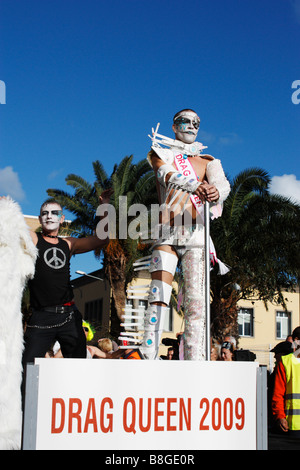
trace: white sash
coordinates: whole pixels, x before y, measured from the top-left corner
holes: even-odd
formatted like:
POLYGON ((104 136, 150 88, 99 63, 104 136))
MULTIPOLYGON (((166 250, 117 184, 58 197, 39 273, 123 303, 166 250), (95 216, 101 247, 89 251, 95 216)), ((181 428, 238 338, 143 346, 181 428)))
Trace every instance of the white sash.
MULTIPOLYGON (((177 169, 185 176, 189 176, 197 181, 198 179, 197 175, 188 158, 184 158, 182 154, 178 154, 176 153, 174 157, 174 161, 177 169)), ((219 274, 224 275, 229 271, 229 268, 220 260, 217 257, 216 251, 211 236, 210 238, 210 250, 209 248, 210 255, 210 259, 213 266, 217 262, 219 266, 219 274)), ((204 205, 198 196, 191 194, 190 198, 199 215, 200 215, 202 219, 204 225, 204 205)), ((211 218, 213 219, 221 216, 222 212, 222 204, 211 204, 210 210, 211 218)))
MULTIPOLYGON (((179 171, 185 176, 190 176, 193 180, 198 180, 197 175, 191 163, 188 158, 184 158, 182 153, 177 154, 177 151, 174 156, 174 162, 177 169, 179 171)), ((203 222, 204 224, 204 205, 199 197, 199 196, 191 193, 190 198, 199 215, 201 216, 203 222)), ((212 220, 213 219, 220 217, 222 213, 222 204, 217 204, 211 203, 210 210, 212 220)))
MULTIPOLYGON (((192 178, 190 179, 198 180, 198 178, 188 158, 184 159, 183 155, 181 153, 177 154, 177 152, 174 157, 174 161, 177 169, 178 170, 185 176, 189 176, 192 178)), ((201 200, 197 195, 192 194, 191 193, 190 198, 199 215, 201 215, 203 220, 204 212, 204 206, 201 200)))

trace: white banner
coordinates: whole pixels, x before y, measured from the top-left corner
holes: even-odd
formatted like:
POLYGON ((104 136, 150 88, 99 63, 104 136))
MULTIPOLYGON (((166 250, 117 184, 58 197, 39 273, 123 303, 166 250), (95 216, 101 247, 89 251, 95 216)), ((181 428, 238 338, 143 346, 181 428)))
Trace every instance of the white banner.
POLYGON ((218 362, 119 360, 55 359, 36 359, 39 369, 37 415, 36 448, 41 450, 58 449, 148 450, 153 449, 158 450, 245 449, 256 449, 256 378, 258 364, 253 362, 218 362))

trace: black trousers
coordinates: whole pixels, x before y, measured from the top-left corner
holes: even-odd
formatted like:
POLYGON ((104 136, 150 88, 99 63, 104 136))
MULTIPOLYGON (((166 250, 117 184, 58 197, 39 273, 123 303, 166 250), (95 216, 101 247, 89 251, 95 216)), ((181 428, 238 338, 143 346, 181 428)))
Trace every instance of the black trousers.
POLYGON ((23 368, 22 393, 22 404, 24 408, 26 373, 26 364, 34 362, 34 358, 39 357, 44 357, 56 340, 60 343, 61 350, 64 358, 86 358, 86 337, 82 325, 82 317, 80 312, 75 308, 67 313, 60 314, 43 311, 34 311, 29 320, 24 336, 23 368))
POLYGON ((28 323, 24 337, 24 342, 23 365, 33 362, 35 357, 45 357, 46 353, 57 340, 60 344, 62 352, 64 358, 86 358, 86 339, 82 324, 82 316, 76 308, 67 313, 60 314, 43 311, 34 311, 28 323))

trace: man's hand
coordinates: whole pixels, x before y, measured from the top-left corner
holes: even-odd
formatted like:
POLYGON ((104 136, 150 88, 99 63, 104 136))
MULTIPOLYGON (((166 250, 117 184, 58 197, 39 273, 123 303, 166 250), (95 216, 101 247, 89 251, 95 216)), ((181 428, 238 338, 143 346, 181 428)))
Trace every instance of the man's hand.
POLYGON ((207 182, 203 182, 203 183, 199 185, 195 192, 195 193, 201 200, 203 202, 207 201, 208 202, 214 202, 218 201, 219 197, 219 193, 216 187, 213 185, 208 184, 207 182))
POLYGON ((277 420, 277 424, 280 430, 284 431, 285 432, 289 431, 288 430, 288 423, 286 419, 282 418, 277 420))

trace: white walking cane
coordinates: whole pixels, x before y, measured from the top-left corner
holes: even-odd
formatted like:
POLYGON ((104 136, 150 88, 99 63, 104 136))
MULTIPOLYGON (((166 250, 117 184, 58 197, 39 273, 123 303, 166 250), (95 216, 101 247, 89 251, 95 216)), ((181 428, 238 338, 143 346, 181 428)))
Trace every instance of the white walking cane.
POLYGON ((206 360, 210 361, 211 348, 210 347, 210 204, 206 201, 204 205, 205 215, 204 219, 205 221, 205 301, 206 323, 206 360))

